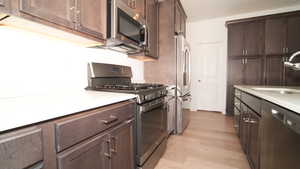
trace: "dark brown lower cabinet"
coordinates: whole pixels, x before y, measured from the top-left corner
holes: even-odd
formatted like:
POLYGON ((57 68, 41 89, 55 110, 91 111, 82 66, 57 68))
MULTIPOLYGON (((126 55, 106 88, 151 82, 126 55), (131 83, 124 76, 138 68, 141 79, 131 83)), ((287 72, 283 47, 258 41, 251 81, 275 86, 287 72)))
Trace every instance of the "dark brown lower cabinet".
POLYGON ((249 114, 247 106, 244 104, 241 105, 240 128, 240 140, 242 147, 242 148, 247 155, 248 153, 249 137, 250 136, 249 129, 249 124, 248 122, 250 118, 250 114, 249 114))
POLYGON ((71 148, 63 152, 58 155, 58 163, 59 169, 115 169, 134 169, 134 154, 133 131, 133 120, 129 120, 119 125, 113 129, 107 132, 96 137, 71 148))
POLYGON ((0 134, 0 169, 26 169, 34 165, 34 169, 40 169, 43 165, 42 161, 43 159, 43 151, 42 134, 42 130, 37 127, 30 127, 32 128, 23 129, 4 134, 0 134))
MULTIPOLYGON (((240 117, 239 124, 239 133, 241 145, 243 150, 247 156, 250 165, 252 169, 260 169, 260 121, 261 117, 259 116, 260 112, 256 112, 251 108, 249 107, 253 107, 253 108, 257 107, 257 103, 252 100, 257 98, 253 97, 253 99, 250 95, 247 99, 247 97, 243 97, 243 95, 247 95, 249 94, 242 93, 242 99, 243 103, 241 103, 240 115, 238 116, 240 117), (251 101, 249 98, 250 96, 252 99, 251 101)), ((259 99, 256 100, 260 101, 259 99)))
POLYGON ((109 167, 110 153, 111 155, 110 148, 110 143, 109 136, 106 134, 95 137, 95 138, 92 139, 70 149, 58 155, 57 160, 58 158, 58 168, 61 169, 108 169, 109 167))
POLYGON ((119 103, 79 113, 58 119, 46 122, 24 129, 19 129, 5 133, 0 132, 0 169, 135 169, 134 146, 134 131, 133 127, 134 123, 135 101, 126 101, 119 103))
POLYGON ((260 134, 259 132, 260 118, 255 112, 250 109, 248 109, 250 115, 249 124, 249 131, 250 135, 249 144, 249 149, 248 153, 250 164, 254 169, 260 169, 260 134))
POLYGON ((133 169, 134 167, 134 151, 133 145, 134 147, 133 136, 133 127, 132 122, 129 121, 125 123, 116 128, 115 130, 111 132, 111 145, 112 143, 111 150, 112 154, 111 163, 111 169, 133 169))

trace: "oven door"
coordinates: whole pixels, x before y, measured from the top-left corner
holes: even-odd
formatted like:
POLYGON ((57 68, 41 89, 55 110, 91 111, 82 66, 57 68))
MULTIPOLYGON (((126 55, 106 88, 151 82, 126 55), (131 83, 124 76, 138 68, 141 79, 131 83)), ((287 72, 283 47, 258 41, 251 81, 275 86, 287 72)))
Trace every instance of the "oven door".
POLYGON ((138 112, 137 123, 137 159, 138 165, 142 166, 150 156, 153 152, 167 136, 167 104, 164 98, 160 98, 151 102, 138 106, 139 114, 138 112))
POLYGON ((137 13, 136 13, 130 8, 121 0, 112 0, 111 17, 111 32, 112 38, 124 44, 129 44, 137 46, 142 47, 147 45, 147 32, 145 20, 137 13))

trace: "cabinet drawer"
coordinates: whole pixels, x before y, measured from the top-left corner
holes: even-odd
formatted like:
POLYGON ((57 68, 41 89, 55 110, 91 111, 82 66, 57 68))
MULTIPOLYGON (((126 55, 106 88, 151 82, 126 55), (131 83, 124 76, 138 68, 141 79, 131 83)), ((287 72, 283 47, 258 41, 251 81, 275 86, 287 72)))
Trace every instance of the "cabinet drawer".
POLYGON ((125 102, 91 111, 79 114, 60 121, 55 124, 56 134, 56 147, 58 152, 59 152, 69 147, 82 141, 99 133, 131 117, 134 115, 134 107, 135 107, 133 102, 125 102))
POLYGON ((242 101, 248 106, 256 112, 256 113, 261 114, 261 101, 260 99, 248 94, 243 92, 241 98, 242 96, 242 101))
POLYGON ((0 168, 3 169, 21 169, 29 167, 38 162, 43 160, 42 141, 42 130, 38 128, 34 127, 35 128, 30 128, 21 130, 1 135, 0 133, 0 168))

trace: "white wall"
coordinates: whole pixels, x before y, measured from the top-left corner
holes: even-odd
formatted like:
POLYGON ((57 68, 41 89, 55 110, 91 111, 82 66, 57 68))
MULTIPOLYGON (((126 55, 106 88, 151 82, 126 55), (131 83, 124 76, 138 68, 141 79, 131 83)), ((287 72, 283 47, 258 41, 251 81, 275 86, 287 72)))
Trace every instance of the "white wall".
MULTIPOLYGON (((225 26, 225 22, 229 20, 245 18, 258 16, 272 14, 285 12, 297 10, 300 10, 300 6, 293 6, 291 7, 283 8, 271 10, 261 11, 249 13, 233 16, 200 21, 194 22, 189 22, 187 25, 187 33, 189 42, 190 42, 192 53, 192 78, 197 78, 197 74, 193 73, 194 72, 198 72, 194 69, 198 69, 198 65, 193 64, 196 57, 203 57, 199 53, 195 52, 195 46, 200 43, 213 43, 217 42, 223 44, 222 50, 223 52, 222 57, 223 65, 220 66, 219 72, 223 77, 219 84, 221 84, 219 88, 221 94, 219 98, 215 103, 217 107, 222 107, 218 109, 225 114, 226 104, 226 92, 227 66, 227 29, 225 26)), ((192 84, 192 95, 197 95, 197 94, 201 95, 201 91, 197 91, 195 86, 198 84, 192 84)), ((191 107, 192 110, 197 110, 197 100, 193 100, 191 107)), ((213 64, 215 63, 210 63, 213 64)))
POLYGON ((70 43, 46 38, 37 34, 25 32, 21 30, 16 30, 12 28, 6 28, 0 25, 0 97, 10 97, 23 96, 41 93, 46 93, 54 91, 60 91, 74 89, 83 90, 87 85, 87 63, 90 61, 104 63, 118 64, 131 66, 133 69, 134 82, 144 82, 144 67, 143 62, 128 58, 126 55, 106 50, 96 49, 90 49, 76 46, 70 43))

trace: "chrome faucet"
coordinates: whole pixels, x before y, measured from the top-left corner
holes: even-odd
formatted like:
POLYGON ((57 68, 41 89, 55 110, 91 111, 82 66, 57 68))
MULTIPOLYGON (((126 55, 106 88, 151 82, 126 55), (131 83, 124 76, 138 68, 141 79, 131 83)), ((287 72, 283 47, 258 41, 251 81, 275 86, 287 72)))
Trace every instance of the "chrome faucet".
POLYGON ((284 64, 286 67, 289 67, 293 69, 294 70, 300 70, 300 63, 292 63, 293 59, 297 56, 300 55, 300 51, 296 52, 295 52, 286 63, 285 61, 284 64))

